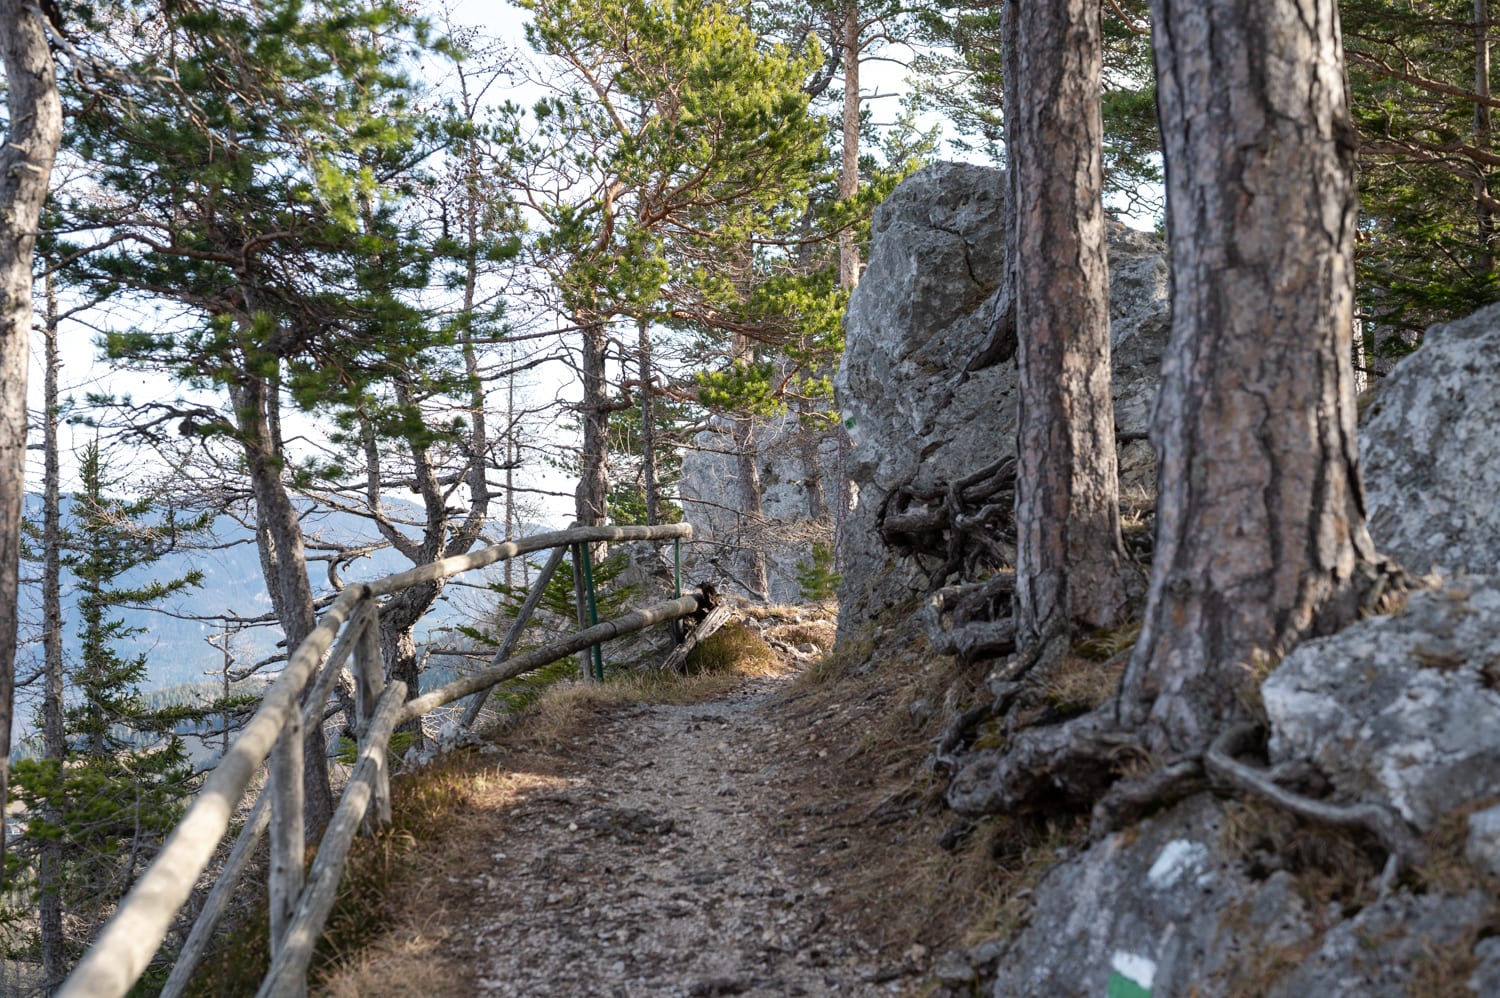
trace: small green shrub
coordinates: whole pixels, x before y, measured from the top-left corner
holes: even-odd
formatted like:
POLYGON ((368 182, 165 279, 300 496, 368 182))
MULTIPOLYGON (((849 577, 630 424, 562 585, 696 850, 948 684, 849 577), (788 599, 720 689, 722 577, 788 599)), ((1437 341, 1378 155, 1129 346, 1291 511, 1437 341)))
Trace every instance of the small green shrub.
POLYGON ((797 563, 795 573, 802 598, 808 601, 822 601, 836 596, 842 577, 834 568, 835 560, 831 545, 820 541, 813 544, 809 560, 797 563))

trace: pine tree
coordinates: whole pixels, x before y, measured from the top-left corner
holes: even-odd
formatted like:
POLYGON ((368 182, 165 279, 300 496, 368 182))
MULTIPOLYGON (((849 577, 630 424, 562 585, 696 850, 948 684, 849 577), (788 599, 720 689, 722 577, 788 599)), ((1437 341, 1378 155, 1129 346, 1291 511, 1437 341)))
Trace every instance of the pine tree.
MULTIPOLYGON (((55 855, 59 871, 41 883, 68 915, 66 938, 42 940, 43 949, 54 948, 70 963, 151 859, 176 822, 195 780, 186 749, 173 728, 192 713, 180 709, 152 710, 145 705, 139 688, 148 673, 145 654, 123 655, 117 645, 141 632, 116 615, 121 607, 150 608, 200 582, 196 571, 166 582, 140 580, 140 574, 205 526, 207 517, 183 523, 149 499, 127 500, 108 495, 112 485, 96 442, 85 447, 79 466, 81 490, 74 495, 72 528, 65 562, 72 577, 79 620, 80 657, 70 672, 71 697, 63 717, 64 752, 17 762, 14 791, 27 810, 26 847, 55 855)), ((63 926, 42 926, 50 934, 63 926)))

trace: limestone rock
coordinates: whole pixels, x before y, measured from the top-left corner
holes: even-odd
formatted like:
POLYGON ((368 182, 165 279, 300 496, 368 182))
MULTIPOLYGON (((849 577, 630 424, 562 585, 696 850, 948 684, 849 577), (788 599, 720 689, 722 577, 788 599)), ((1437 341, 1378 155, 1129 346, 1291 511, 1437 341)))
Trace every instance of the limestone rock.
POLYGON ((1351 797, 1374 796, 1394 805, 1406 819, 1422 830, 1432 829, 1439 817, 1500 794, 1500 581, 1475 576, 1411 596, 1407 608, 1396 614, 1362 621, 1332 636, 1300 645, 1262 684, 1262 694, 1273 731, 1270 748, 1273 761, 1300 758, 1313 760, 1341 793, 1351 797))
MULTIPOLYGON (((909 480, 920 486, 942 485, 1014 452, 1016 371, 1010 360, 964 374, 988 334, 996 311, 1004 257, 1004 180, 1001 171, 968 164, 938 163, 907 178, 874 214, 869 264, 847 310, 845 358, 836 379, 837 400, 853 443, 846 471, 859 490, 859 505, 842 532, 841 633, 849 633, 926 589, 926 572, 914 560, 889 552, 876 531, 876 514, 891 491, 909 480)), ((1109 227, 1114 390, 1123 488, 1154 488, 1154 455, 1146 439, 1161 353, 1169 332, 1166 249, 1159 239, 1112 222, 1109 227)))
POLYGON ((1500 557, 1500 435, 1500 363, 1500 305, 1493 305, 1461 320, 1431 328, 1417 351, 1400 362, 1381 385, 1361 430, 1361 458, 1366 484, 1370 531, 1377 547, 1420 575, 1435 567, 1447 573, 1494 571, 1500 557))
POLYGON ((1324 998, 1396 998, 1423 993, 1453 993, 1439 988, 1417 986, 1414 972, 1424 963, 1435 964, 1434 952, 1453 945, 1473 945, 1472 935, 1493 911, 1493 901, 1479 891, 1459 897, 1436 895, 1411 895, 1403 892, 1387 897, 1333 926, 1324 936, 1320 948, 1269 989, 1270 998, 1302 998, 1311 994, 1324 998))
POLYGON ((1500 876, 1500 804, 1471 814, 1468 819, 1468 837, 1466 845, 1466 855, 1471 863, 1495 876, 1500 876))
POLYGON ((993 995, 1199 994, 1204 995, 1245 993, 1236 978, 1244 954, 1293 946, 1313 936, 1312 922, 1287 873, 1277 873, 1261 881, 1251 880, 1224 849, 1224 815, 1221 805, 1208 795, 1201 795, 1126 832, 1114 834, 1053 868, 1038 886, 1028 924, 999 960, 993 995))
MULTIPOLYGON (((799 598, 798 567, 808 560, 813 542, 831 539, 832 524, 810 522, 801 437, 812 431, 800 425, 796 414, 788 413, 778 417, 756 421, 750 440, 756 449, 763 523, 748 523, 740 514, 739 470, 726 425, 700 433, 683 460, 679 490, 685 517, 696 529, 693 543, 684 547, 684 569, 694 581, 711 581, 724 592, 746 593, 743 550, 752 546, 765 551, 772 603, 794 602, 799 598)), ((837 438, 825 433, 815 448, 827 504, 834 504, 840 477, 837 438)))

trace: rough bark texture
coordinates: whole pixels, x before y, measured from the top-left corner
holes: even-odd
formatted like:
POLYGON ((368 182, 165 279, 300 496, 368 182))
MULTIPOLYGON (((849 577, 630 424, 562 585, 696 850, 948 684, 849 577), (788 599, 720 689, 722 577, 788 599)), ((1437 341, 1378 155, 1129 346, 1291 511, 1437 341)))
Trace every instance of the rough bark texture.
MULTIPOLYGON (((239 435, 254 496, 263 567, 270 566, 266 579, 286 638, 289 656, 311 632, 316 623, 300 522, 281 478, 282 464, 268 425, 267 381, 247 378, 233 392, 239 423, 239 435)), ((321 723, 308 724, 304 742, 304 788, 306 835, 316 836, 332 817, 333 803, 327 767, 326 741, 321 723)))
POLYGON ((1120 714, 1126 725, 1148 724, 1146 739, 1157 751, 1201 751, 1243 711, 1235 693, 1256 653, 1273 653, 1352 617, 1363 564, 1374 561, 1357 467, 1351 357, 1352 249, 1355 222, 1354 137, 1347 115, 1339 28, 1334 0, 1274 0, 1249 6, 1234 0, 1153 0, 1152 12, 1166 172, 1173 283, 1173 326, 1153 428, 1160 477, 1155 555, 1144 626, 1125 678, 1120 714))
MULTIPOLYGON (((860 129, 859 124, 861 105, 860 92, 860 22, 858 4, 851 1, 843 10, 840 34, 840 56, 844 72, 841 168, 838 179, 838 198, 843 201, 851 200, 858 192, 858 160, 860 129)), ((859 279, 859 255, 853 231, 841 233, 839 244, 839 287, 852 291, 859 279)))
POLYGON ((763 532, 765 519, 761 499, 761 480, 757 461, 758 453, 754 437, 754 423, 751 417, 737 416, 733 418, 734 450, 736 457, 741 527, 739 540, 744 576, 741 581, 753 599, 768 600, 770 591, 768 569, 763 532))
POLYGON ((640 389, 642 476, 647 526, 660 523, 660 503, 655 454, 656 447, 654 417, 653 374, 649 325, 644 317, 639 321, 638 336, 640 389))
MULTIPOLYGON (((20 531, 25 486, 26 394, 29 340, 33 320, 32 297, 33 248, 61 132, 61 108, 55 68, 37 8, 16 0, 0 0, 0 61, 5 73, 9 128, 0 138, 0 387, 0 546, 0 811, 7 800, 14 690, 20 531)), ((5 830, 0 821, 0 866, 5 857, 5 830)))
POLYGON ((583 396, 580 410, 583 438, 580 478, 575 496, 577 524, 581 526, 596 526, 606 524, 608 488, 608 389, 605 369, 608 332, 602 323, 584 323, 582 330, 582 369, 583 396))
MULTIPOLYGON (((50 276, 46 281, 47 317, 44 329, 45 345, 43 440, 44 462, 43 554, 42 598, 43 602, 44 693, 42 706, 44 758, 61 762, 67 754, 64 711, 63 620, 60 589, 62 536, 58 428, 59 368, 57 300, 50 276)), ((39 844, 37 872, 39 938, 44 977, 50 988, 60 983, 66 972, 62 898, 62 841, 54 835, 39 844)), ((43 816, 56 827, 60 826, 58 809, 49 796, 43 816)))
POLYGON ((1014 19, 1016 61, 1007 71, 1016 116, 1007 124, 1015 210, 1019 399, 1016 493, 1018 638, 1026 644, 1079 627, 1104 628, 1119 624, 1127 602, 1122 566, 1113 408, 1110 390, 1110 321, 1102 183, 1102 127, 1099 103, 1103 53, 1099 3, 1088 0, 1056 0, 1008 7, 1007 20, 1014 19))

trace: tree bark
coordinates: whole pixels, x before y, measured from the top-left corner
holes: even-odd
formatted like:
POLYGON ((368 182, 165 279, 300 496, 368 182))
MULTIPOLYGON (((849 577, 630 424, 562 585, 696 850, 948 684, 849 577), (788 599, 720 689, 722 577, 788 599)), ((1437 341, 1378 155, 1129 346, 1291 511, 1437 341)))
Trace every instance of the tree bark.
POLYGON ((761 499, 761 485, 757 460, 757 451, 753 436, 753 419, 748 416, 733 416, 733 437, 737 468, 737 482, 740 495, 740 510, 741 528, 739 542, 741 558, 745 574, 742 581, 750 591, 748 595, 758 600, 769 600, 768 566, 764 546, 765 538, 763 529, 764 515, 761 499))
POLYGON ((640 388, 642 475, 647 525, 658 525, 661 517, 655 453, 654 398, 652 390, 652 379, 653 375, 648 320, 643 317, 638 320, 638 339, 640 388))
POLYGON ((1046 640, 1077 627, 1106 628, 1119 624, 1128 603, 1122 567, 1110 360, 1108 284, 1102 191, 1102 127, 1099 98, 1103 51, 1099 3, 1088 0, 1057 0, 1007 6, 1007 19, 1013 19, 1015 63, 1005 69, 1016 112, 1007 127, 1015 225, 1019 395, 1016 498, 1018 639, 1024 644, 1046 640))
MULTIPOLYGON (((21 0, 0 0, 0 61, 5 73, 9 128, 0 138, 0 386, 0 518, 0 814, 7 800, 13 712, 21 519, 25 492, 25 457, 27 432, 26 387, 32 322, 33 249, 61 135, 62 115, 55 68, 40 15, 21 0)), ((0 871, 7 853, 4 821, 0 821, 0 871)))
MULTIPOLYGON (((44 693, 42 706, 44 757, 60 766, 66 761, 67 745, 64 723, 64 676, 61 595, 61 551, 63 544, 58 427, 59 367, 57 300, 51 277, 46 280, 43 428, 44 473, 42 602, 43 606, 44 693)), ((48 989, 58 986, 67 972, 65 941, 63 932, 62 877, 63 842, 56 836, 48 836, 39 844, 37 874, 39 934, 43 973, 48 989)), ((43 817, 55 827, 59 826, 59 809, 50 797, 43 809, 43 817)))
POLYGON ((580 408, 583 437, 580 479, 575 496, 577 521, 579 526, 597 526, 606 524, 608 491, 608 407, 606 371, 607 330, 603 323, 585 321, 582 325, 582 374, 583 394, 580 408))
MULTIPOLYGON (((1491 52, 1489 34, 1489 0, 1474 0, 1475 92, 1474 121, 1475 145, 1482 150, 1490 150, 1493 133, 1490 99, 1491 52)), ((1480 251, 1476 268, 1485 275, 1493 272, 1495 265, 1494 254, 1495 228, 1493 214, 1489 207, 1488 169, 1477 161, 1473 166, 1478 232, 1480 251)))
POLYGON ((1166 171, 1172 274, 1172 327, 1153 426, 1160 480, 1154 562, 1143 629, 1126 674, 1119 709, 1121 723, 1141 726, 1148 747, 1163 753, 1200 752, 1246 711, 1236 694, 1257 655, 1278 655, 1309 634, 1335 629, 1356 613, 1362 570, 1374 561, 1357 464, 1351 359, 1352 253, 1356 211, 1353 177, 1355 138, 1347 113, 1336 0, 1273 0, 1249 6, 1236 0, 1152 0, 1153 31, 1166 171))
MULTIPOLYGON (((300 523, 282 479, 283 464, 269 429, 268 382, 264 379, 248 376, 233 391, 240 440, 255 501, 263 567, 269 569, 265 579, 274 601, 290 655, 315 627, 315 614, 300 523)), ((332 816, 333 802, 328 776, 326 742, 321 722, 308 724, 304 739, 304 790, 306 833, 310 838, 320 833, 332 816)))
MULTIPOLYGON (((858 4, 852 0, 843 9, 840 37, 841 58, 844 70, 842 140, 842 156, 837 190, 840 201, 852 200, 858 193, 858 164, 861 102, 860 95, 860 24, 858 4)), ((839 288, 852 291, 859 279, 859 255, 852 231, 844 231, 839 237, 839 288)))

